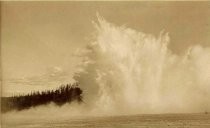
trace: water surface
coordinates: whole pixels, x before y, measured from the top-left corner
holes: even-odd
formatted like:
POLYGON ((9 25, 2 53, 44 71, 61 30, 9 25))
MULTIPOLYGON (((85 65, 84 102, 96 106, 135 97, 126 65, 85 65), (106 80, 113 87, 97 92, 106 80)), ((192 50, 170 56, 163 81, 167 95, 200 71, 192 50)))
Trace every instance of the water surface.
POLYGON ((141 115, 119 116, 89 117, 77 117, 66 119, 48 120, 47 118, 46 120, 40 119, 32 120, 32 118, 24 120, 4 120, 3 128, 210 128, 210 114, 160 114, 158 115, 141 115))

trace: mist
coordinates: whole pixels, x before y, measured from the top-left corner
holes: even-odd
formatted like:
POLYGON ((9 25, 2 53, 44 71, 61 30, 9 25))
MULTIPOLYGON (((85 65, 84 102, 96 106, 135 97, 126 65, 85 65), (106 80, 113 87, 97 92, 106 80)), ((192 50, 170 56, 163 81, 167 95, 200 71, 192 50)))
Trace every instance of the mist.
POLYGON ((102 113, 130 114, 139 113, 188 113, 210 111, 210 93, 207 92, 210 90, 210 48, 198 45, 192 46, 185 50, 184 54, 180 55, 174 54, 168 47, 170 43, 170 33, 162 31, 157 37, 153 35, 145 33, 123 26, 117 26, 107 21, 102 17, 98 15, 98 21, 93 23, 96 29, 94 35, 94 39, 85 49, 81 49, 79 56, 84 59, 78 68, 78 71, 75 75, 74 79, 80 83, 83 87, 85 97, 91 108, 96 109, 102 113))

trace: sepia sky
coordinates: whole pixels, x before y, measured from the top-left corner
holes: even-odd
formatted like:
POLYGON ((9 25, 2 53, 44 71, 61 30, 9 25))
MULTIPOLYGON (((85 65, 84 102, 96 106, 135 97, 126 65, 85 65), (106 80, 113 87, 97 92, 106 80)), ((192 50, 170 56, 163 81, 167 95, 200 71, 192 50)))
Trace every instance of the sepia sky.
POLYGON ((181 55, 189 47, 196 44, 199 44, 205 47, 210 45, 210 16, 210 2, 123 2, 3 2, 1 6, 1 43, 3 78, 3 90, 6 94, 16 92, 28 92, 35 89, 49 88, 53 85, 56 86, 64 81, 64 83, 71 82, 72 78, 71 77, 75 70, 75 66, 79 63, 79 58, 73 55, 78 49, 86 46, 92 39, 92 34, 96 31, 91 21, 97 21, 96 13, 98 13, 108 21, 119 26, 124 25, 133 29, 158 36, 161 31, 169 32, 170 40, 169 47, 173 53, 181 55))

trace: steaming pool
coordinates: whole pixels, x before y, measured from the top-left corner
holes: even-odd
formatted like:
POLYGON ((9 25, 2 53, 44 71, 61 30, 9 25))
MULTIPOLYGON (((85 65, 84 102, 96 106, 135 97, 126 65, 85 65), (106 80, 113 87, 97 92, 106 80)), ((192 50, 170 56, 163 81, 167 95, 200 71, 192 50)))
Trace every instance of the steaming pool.
POLYGON ((133 115, 129 116, 127 115, 123 116, 119 116, 89 117, 72 117, 68 119, 36 119, 31 118, 23 120, 23 119, 14 119, 3 118, 3 123, 2 128, 210 128, 210 114, 161 114, 153 115, 147 114, 149 115, 133 115))

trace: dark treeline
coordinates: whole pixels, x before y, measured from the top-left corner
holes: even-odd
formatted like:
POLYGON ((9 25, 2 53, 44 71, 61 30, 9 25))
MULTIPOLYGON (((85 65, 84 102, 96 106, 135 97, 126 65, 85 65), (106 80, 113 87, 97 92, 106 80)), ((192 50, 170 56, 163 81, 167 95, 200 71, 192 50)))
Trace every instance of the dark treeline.
POLYGON ((8 97, 1 97, 1 110, 2 112, 6 112, 12 110, 21 110, 26 109, 40 105, 49 104, 47 103, 53 102, 57 105, 60 106, 66 103, 69 103, 73 101, 82 102, 82 90, 78 87, 78 83, 73 83, 75 84, 69 84, 60 86, 58 89, 54 90, 50 90, 39 92, 40 91, 34 92, 30 93, 32 94, 23 95, 8 97))

